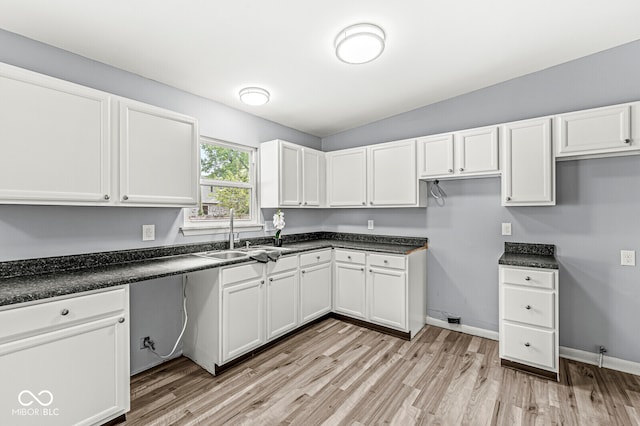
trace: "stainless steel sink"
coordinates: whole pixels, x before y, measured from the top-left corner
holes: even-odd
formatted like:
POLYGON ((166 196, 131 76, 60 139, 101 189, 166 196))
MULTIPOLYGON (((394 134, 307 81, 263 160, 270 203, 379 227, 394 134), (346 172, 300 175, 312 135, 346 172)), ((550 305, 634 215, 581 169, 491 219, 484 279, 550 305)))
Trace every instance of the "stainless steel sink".
POLYGON ((203 257, 211 258, 216 259, 226 260, 243 257, 247 257, 249 255, 245 252, 237 251, 217 251, 213 252, 196 253, 196 255, 203 257))

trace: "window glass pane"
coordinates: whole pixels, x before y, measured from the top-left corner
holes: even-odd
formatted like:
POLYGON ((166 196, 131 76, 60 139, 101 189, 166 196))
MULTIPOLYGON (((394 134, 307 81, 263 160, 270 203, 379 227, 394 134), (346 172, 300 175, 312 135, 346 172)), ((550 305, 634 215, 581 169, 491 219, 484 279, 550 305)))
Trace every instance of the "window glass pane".
POLYGON ((235 182, 249 183, 250 179, 250 157, 249 152, 237 150, 231 148, 203 143, 201 146, 201 178, 235 182))
POLYGON ((201 185, 201 201, 199 209, 188 209, 188 219, 192 221, 205 220, 215 220, 228 221, 230 217, 229 210, 234 208, 234 219, 245 220, 251 219, 250 198, 251 200, 251 190, 247 188, 239 188, 205 185, 201 185))

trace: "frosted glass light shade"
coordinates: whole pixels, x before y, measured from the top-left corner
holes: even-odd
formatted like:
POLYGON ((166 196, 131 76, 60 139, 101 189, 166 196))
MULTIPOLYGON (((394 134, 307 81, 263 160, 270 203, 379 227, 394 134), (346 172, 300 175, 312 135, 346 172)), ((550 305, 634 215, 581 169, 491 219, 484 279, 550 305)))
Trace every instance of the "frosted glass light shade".
POLYGON ((240 100, 247 105, 254 106, 260 106, 265 104, 269 102, 270 96, 269 92, 264 89, 256 87, 249 87, 242 89, 239 93, 240 100))
POLYGON ((385 47, 385 33, 381 28, 375 25, 366 23, 361 23, 350 26, 340 31, 335 40, 335 49, 336 55, 341 61, 351 64, 361 64, 369 62, 380 56, 385 47))

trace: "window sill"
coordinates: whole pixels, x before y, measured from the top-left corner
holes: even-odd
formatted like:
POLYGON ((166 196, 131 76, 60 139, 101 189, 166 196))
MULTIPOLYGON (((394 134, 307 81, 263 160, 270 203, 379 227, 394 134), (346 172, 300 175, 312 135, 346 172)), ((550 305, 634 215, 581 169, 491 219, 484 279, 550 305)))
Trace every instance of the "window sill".
MULTIPOLYGON (((212 234, 222 234, 229 233, 230 230, 228 224, 222 225, 203 224, 199 226, 191 225, 186 225, 180 228, 180 232, 185 236, 211 235, 212 234)), ((264 228, 264 224, 253 223, 249 224, 234 224, 234 232, 253 232, 262 231, 264 228)))

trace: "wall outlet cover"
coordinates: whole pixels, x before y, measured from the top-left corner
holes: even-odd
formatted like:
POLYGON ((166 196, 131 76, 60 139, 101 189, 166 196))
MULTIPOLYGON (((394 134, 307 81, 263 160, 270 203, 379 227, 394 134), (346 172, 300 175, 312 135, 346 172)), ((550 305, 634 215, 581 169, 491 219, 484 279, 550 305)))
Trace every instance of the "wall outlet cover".
POLYGON ((502 235, 504 236, 508 236, 512 235, 512 224, 510 223, 502 223, 502 235))
POLYGON ((620 251, 621 257, 621 265, 624 266, 636 266, 635 250, 622 250, 620 251))
POLYGON ((142 241, 151 241, 155 240, 155 226, 156 225, 153 224, 149 225, 142 225, 142 241))
POLYGON ((374 220, 368 220, 368 230, 373 230, 374 228, 374 220))

